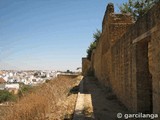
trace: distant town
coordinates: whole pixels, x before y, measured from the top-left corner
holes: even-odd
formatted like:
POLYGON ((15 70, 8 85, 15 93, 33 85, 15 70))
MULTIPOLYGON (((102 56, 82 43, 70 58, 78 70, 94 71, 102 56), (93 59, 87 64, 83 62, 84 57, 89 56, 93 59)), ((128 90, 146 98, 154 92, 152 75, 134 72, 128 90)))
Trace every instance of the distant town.
POLYGON ((71 70, 63 71, 46 70, 1 70, 0 73, 0 90, 7 90, 12 92, 12 90, 15 94, 17 93, 20 88, 20 85, 24 85, 37 86, 37 85, 45 83, 48 80, 52 80, 58 76, 59 74, 63 75, 64 74, 76 74, 82 71, 80 70, 79 72, 79 70, 75 72, 69 71, 71 70), (16 93, 15 92, 16 90, 16 93))
POLYGON ((29 85, 34 86, 44 83, 48 80, 50 80, 56 77, 57 77, 58 74, 63 74, 63 72, 56 71, 52 71, 46 70, 47 71, 37 70, 24 71, 12 70, 1 70, 0 73, 0 90, 7 90, 12 92, 12 91, 16 94, 20 88, 20 85, 29 85))

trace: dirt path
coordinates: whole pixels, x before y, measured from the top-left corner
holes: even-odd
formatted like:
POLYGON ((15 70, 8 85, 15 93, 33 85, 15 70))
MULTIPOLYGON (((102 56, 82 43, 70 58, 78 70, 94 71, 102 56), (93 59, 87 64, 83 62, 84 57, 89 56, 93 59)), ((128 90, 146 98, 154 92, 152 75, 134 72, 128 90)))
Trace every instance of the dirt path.
POLYGON ((105 88, 101 86, 97 80, 95 78, 91 77, 87 77, 83 79, 83 93, 86 94, 91 94, 92 103, 93 107, 94 119, 97 120, 120 120, 117 117, 117 113, 129 113, 129 111, 119 102, 115 96, 115 95, 105 88))

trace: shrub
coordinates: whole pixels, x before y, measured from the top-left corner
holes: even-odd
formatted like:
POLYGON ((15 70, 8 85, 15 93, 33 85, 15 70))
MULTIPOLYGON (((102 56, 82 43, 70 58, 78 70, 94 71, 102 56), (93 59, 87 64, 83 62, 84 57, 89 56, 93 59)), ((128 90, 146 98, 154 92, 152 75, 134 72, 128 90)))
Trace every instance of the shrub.
POLYGON ((0 103, 8 101, 16 101, 16 97, 17 99, 16 95, 13 94, 8 91, 4 90, 0 90, 0 103))
POLYGON ((32 92, 34 87, 33 87, 30 85, 23 85, 20 89, 18 93, 19 98, 20 97, 24 96, 24 95, 32 92))
POLYGON ((101 35, 101 31, 97 29, 97 30, 93 35, 94 41, 90 43, 90 44, 87 50, 87 59, 91 60, 92 51, 95 49, 96 49, 96 47, 101 35))

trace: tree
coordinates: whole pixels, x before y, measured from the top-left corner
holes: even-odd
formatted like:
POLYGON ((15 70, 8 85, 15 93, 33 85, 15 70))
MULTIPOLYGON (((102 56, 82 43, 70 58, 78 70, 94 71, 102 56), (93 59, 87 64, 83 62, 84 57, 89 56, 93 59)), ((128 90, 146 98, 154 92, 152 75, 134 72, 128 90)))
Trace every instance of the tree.
POLYGON ((87 59, 91 60, 91 57, 93 49, 96 49, 96 47, 102 32, 101 31, 97 29, 95 33, 93 33, 93 40, 94 38, 93 42, 91 42, 87 50, 87 59))
POLYGON ((65 71, 68 73, 70 73, 70 70, 65 71))
POLYGON ((91 57, 93 49, 96 49, 97 42, 93 41, 95 42, 90 43, 90 45, 87 50, 87 59, 91 60, 91 57))
POLYGON ((128 13, 132 15, 135 21, 144 14, 156 3, 160 1, 160 0, 129 0, 128 2, 124 3, 119 8, 122 13, 128 13))
POLYGON ((102 32, 101 31, 97 29, 95 33, 93 34, 94 42, 96 42, 97 43, 100 37, 102 32))
POLYGON ((18 97, 21 97, 25 95, 25 94, 29 94, 29 93, 33 92, 34 89, 33 86, 27 85, 23 85, 19 91, 18 93, 18 97))

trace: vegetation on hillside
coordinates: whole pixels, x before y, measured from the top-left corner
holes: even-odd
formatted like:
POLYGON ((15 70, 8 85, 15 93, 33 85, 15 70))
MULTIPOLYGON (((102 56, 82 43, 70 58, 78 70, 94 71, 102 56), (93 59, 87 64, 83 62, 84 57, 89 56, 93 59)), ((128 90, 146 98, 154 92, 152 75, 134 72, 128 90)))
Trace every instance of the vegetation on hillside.
POLYGON ((22 85, 22 87, 20 89, 18 93, 18 96, 19 98, 29 93, 33 92, 34 89, 32 89, 36 87, 34 85, 34 87, 30 85, 22 85))
POLYGON ((18 94, 14 94, 13 92, 9 92, 8 90, 0 90, 0 103, 7 102, 13 102, 18 101, 16 100, 27 94, 33 92, 34 89, 32 88, 36 88, 29 85, 23 85, 25 84, 21 85, 21 87, 18 92, 18 94))
MULTIPOLYGON (((77 81, 78 80, 74 80, 67 78, 57 78, 55 79, 50 81, 49 83, 45 83, 41 85, 36 87, 36 89, 28 94, 27 94, 20 99, 13 105, 8 112, 5 112, 4 119, 7 120, 41 120, 48 119, 50 118, 59 120, 60 119, 64 119, 68 109, 70 109, 68 106, 72 105, 74 107, 75 102, 73 98, 71 98, 71 102, 66 103, 65 101, 68 100, 65 98, 67 98, 70 91, 77 81)), ((30 87, 27 86, 26 85, 22 91, 25 93, 26 91, 30 91, 30 87)), ((75 98, 76 100, 76 95, 75 98)))
POLYGON ((87 50, 87 59, 91 60, 91 57, 93 49, 96 49, 96 47, 102 32, 101 31, 97 29, 95 33, 93 35, 93 40, 94 38, 93 42, 91 42, 87 50))
POLYGON ((155 3, 160 1, 160 0, 128 0, 128 2, 122 4, 119 8, 122 13, 128 13, 132 15, 135 21, 149 10, 155 3))
POLYGON ((6 90, 0 90, 0 103, 10 101, 16 101, 17 97, 17 96, 13 94, 6 90))

